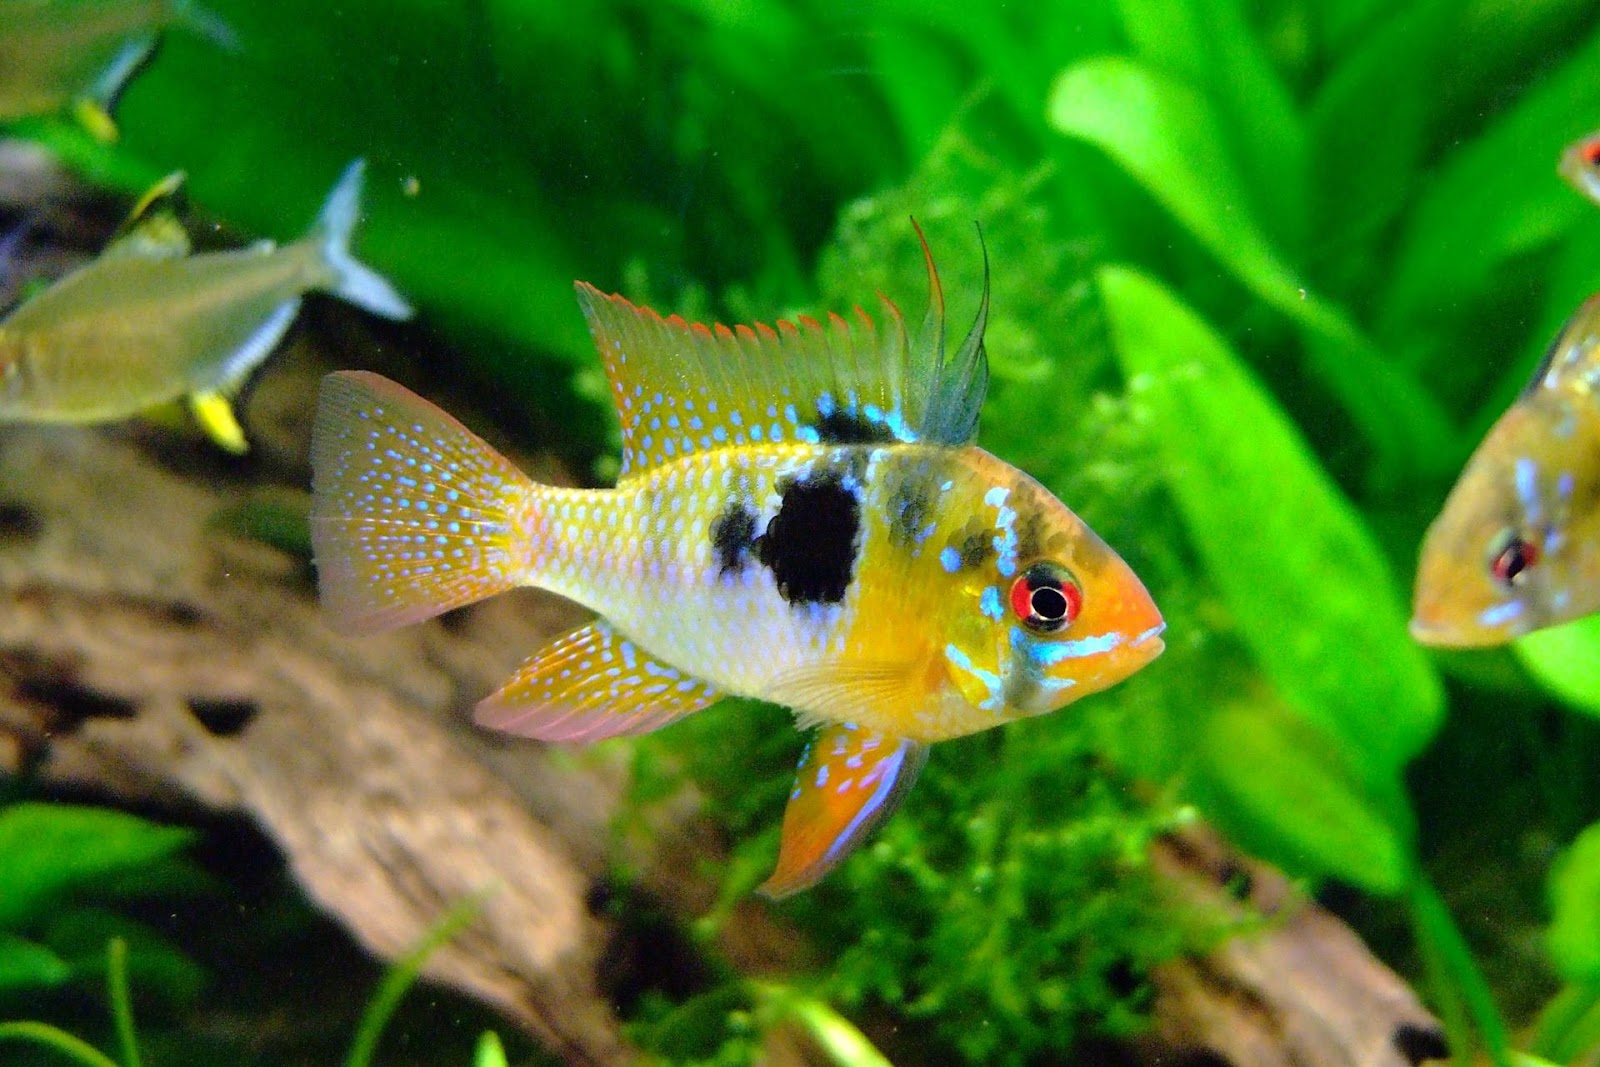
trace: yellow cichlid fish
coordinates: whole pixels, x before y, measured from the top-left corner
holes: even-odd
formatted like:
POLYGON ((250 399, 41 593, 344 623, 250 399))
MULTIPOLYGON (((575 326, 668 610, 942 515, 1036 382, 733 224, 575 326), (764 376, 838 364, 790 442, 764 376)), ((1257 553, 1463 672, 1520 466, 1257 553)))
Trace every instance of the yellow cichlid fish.
POLYGON ((761 890, 777 898, 821 879, 896 807, 923 764, 928 744, 1054 710, 1126 678, 1161 653, 1163 620, 1137 576, 1087 526, 1038 482, 972 444, 988 375, 983 341, 988 283, 974 328, 956 353, 945 354, 942 298, 930 256, 931 310, 914 344, 895 305, 883 298, 884 330, 862 313, 730 329, 669 320, 579 282, 577 294, 602 357, 624 433, 621 474, 614 490, 565 489, 534 484, 447 414, 379 375, 341 372, 325 379, 314 424, 312 537, 324 605, 342 624, 368 631, 414 622, 523 584, 572 598, 602 616, 535 653, 476 713, 480 725, 549 741, 588 741, 657 729, 732 693, 787 705, 815 734, 802 759, 783 823, 778 866, 761 890))
POLYGON ((1423 541, 1411 633, 1425 644, 1462 647, 1497 645, 1532 631, 1600 611, 1600 295, 1588 299, 1558 336, 1526 391, 1493 426, 1468 463, 1423 541))
POLYGON ((36 115, 48 115, 70 107, 89 132, 105 141, 115 140, 118 131, 109 113, 127 82, 149 58, 163 29, 178 24, 192 29, 229 48, 236 46, 231 29, 187 0, 0 0, 0 123, 36 115))
MULTIPOLYGON (((92 423, 123 418, 185 396, 203 427, 224 449, 242 453, 248 446, 228 401, 277 344, 297 314, 303 293, 322 290, 386 318, 405 319, 412 311, 386 280, 351 257, 348 243, 358 216, 364 164, 358 160, 345 169, 308 237, 280 248, 268 240, 238 251, 189 255, 188 238, 174 218, 162 211, 147 211, 95 261, 66 277, 0 321, 0 421, 92 423)), ((177 174, 153 191, 147 202, 176 188, 177 174)))
MULTIPOLYGON (((1600 295, 1591 297, 1560 331, 1522 395, 1492 427, 1467 464, 1423 541, 1410 630, 1418 642, 1452 648, 1501 645, 1519 636, 1600 611, 1600 295)), ((1597 133, 1575 142, 1564 151, 1557 170, 1583 195, 1600 204, 1600 137, 1597 133)))

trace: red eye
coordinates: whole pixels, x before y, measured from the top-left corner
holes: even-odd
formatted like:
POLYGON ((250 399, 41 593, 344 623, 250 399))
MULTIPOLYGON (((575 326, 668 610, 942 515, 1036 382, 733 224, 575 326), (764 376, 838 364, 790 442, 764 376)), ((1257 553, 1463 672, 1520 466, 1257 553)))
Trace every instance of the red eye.
POLYGON ((1583 160, 1591 166, 1600 165, 1600 139, 1592 139, 1583 143, 1580 150, 1583 160))
POLYGON ((1009 595, 1013 612, 1028 628, 1041 633, 1055 632, 1070 625, 1081 612, 1083 597, 1081 589, 1066 569, 1048 561, 1032 564, 1013 584, 1009 595))
POLYGON ((1503 586, 1509 588, 1520 583, 1522 576, 1537 563, 1540 554, 1537 546, 1513 533, 1507 533, 1503 545, 1492 559, 1491 568, 1494 577, 1503 586))

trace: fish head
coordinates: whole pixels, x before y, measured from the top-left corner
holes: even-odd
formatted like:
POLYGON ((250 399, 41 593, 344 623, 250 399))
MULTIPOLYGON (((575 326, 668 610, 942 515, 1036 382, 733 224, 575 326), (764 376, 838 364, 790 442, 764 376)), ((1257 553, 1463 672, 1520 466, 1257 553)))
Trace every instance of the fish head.
POLYGON ((940 553, 941 565, 960 587, 947 622, 945 657, 948 672, 969 702, 980 709, 1016 716, 1042 715, 1127 678, 1161 653, 1164 620, 1134 571, 1072 511, 1034 479, 974 448, 983 468, 957 507, 965 522, 952 531, 940 553))
POLYGON ((1558 173, 1590 200, 1600 203, 1600 133, 1593 133, 1568 146, 1562 154, 1558 167, 1558 173))
POLYGON ((1600 419, 1582 417, 1571 395, 1542 392, 1526 395, 1497 422, 1467 464, 1424 539, 1419 562, 1411 632, 1423 644, 1451 647, 1483 647, 1505 643, 1527 632, 1600 610, 1600 470, 1600 419))

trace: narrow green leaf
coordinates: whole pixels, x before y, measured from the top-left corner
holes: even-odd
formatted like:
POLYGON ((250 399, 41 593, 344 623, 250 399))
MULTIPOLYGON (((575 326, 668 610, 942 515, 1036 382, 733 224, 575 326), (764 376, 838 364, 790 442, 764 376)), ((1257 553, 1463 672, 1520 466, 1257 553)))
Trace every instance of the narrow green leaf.
POLYGON ((1431 177, 1411 215, 1379 320, 1379 337, 1426 336, 1442 318, 1484 290, 1498 270, 1515 257, 1551 244, 1593 207, 1555 175, 1556 162, 1566 144, 1591 130, 1600 111, 1600 32, 1587 39, 1565 64, 1533 85, 1511 109, 1497 118, 1482 134, 1455 151, 1431 177))
POLYGON ((120 1067, 116 1062, 83 1040, 45 1023, 33 1022, 0 1023, 0 1043, 20 1042, 51 1049, 86 1067, 120 1067))
POLYGON ((1227 600, 1240 635, 1280 693, 1363 755, 1376 779, 1386 779, 1430 739, 1442 713, 1442 691, 1431 664, 1408 637, 1406 609, 1386 561, 1358 514, 1316 461, 1298 431, 1215 332, 1158 282, 1126 267, 1102 267, 1098 279, 1119 358, 1136 399, 1149 407, 1170 487, 1212 580, 1227 600))
POLYGON ((1600 822, 1587 827, 1560 856, 1552 866, 1547 885, 1552 921, 1546 935, 1546 943, 1557 972, 1569 982, 1600 982, 1600 822))
POLYGON ((1565 625, 1532 633, 1513 643, 1516 655, 1540 684, 1570 708, 1600 717, 1600 615, 1594 615, 1565 625))
POLYGON ((9 993, 19 988, 56 986, 68 980, 72 975, 71 967, 47 947, 10 934, 0 933, 0 992, 9 993))
POLYGON ((69 890, 92 889, 98 880, 172 855, 192 841, 195 835, 187 829, 163 827, 115 810, 40 803, 22 803, 0 810, 0 926, 13 925, 31 916, 58 895, 69 890))
POLYGON ((1212 813, 1238 841, 1296 873, 1336 876, 1375 893, 1395 893, 1406 887, 1414 867, 1406 839, 1387 821, 1334 736, 1288 709, 1269 704, 1223 708, 1207 717, 1202 740, 1203 764, 1214 796, 1212 813))

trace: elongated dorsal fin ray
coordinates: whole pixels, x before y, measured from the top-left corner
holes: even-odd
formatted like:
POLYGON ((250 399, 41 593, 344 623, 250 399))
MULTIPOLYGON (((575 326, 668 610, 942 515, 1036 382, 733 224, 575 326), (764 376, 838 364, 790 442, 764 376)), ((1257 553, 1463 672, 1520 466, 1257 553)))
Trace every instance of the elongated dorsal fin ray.
POLYGON ((474 717, 479 726, 551 742, 587 742, 653 731, 715 702, 722 696, 713 687, 658 660, 618 634, 602 619, 562 635, 526 661, 503 687, 478 705, 474 717))
POLYGON ((675 316, 668 318, 580 282, 576 292, 602 357, 623 432, 622 478, 693 452, 740 445, 789 442, 852 444, 926 439, 955 444, 967 442, 986 379, 981 338, 983 312, 973 335, 946 371, 942 290, 925 242, 931 309, 914 345, 900 311, 880 294, 882 313, 878 324, 858 306, 849 314, 737 327, 696 325, 675 316), (957 406, 957 416, 940 409, 946 402, 957 406), (951 426, 968 434, 951 440, 951 426))
POLYGON ((777 869, 757 890, 776 899, 810 887, 832 870, 896 809, 926 761, 927 745, 847 723, 822 726, 813 737, 799 763, 796 780, 783 820, 777 869))
POLYGON ((984 340, 989 310, 990 286, 990 269, 986 246, 979 226, 978 237, 983 259, 983 281, 979 305, 974 322, 961 346, 951 358, 940 362, 935 391, 929 405, 930 417, 923 430, 929 439, 953 444, 971 441, 976 437, 978 421, 988 382, 988 366, 984 340))

